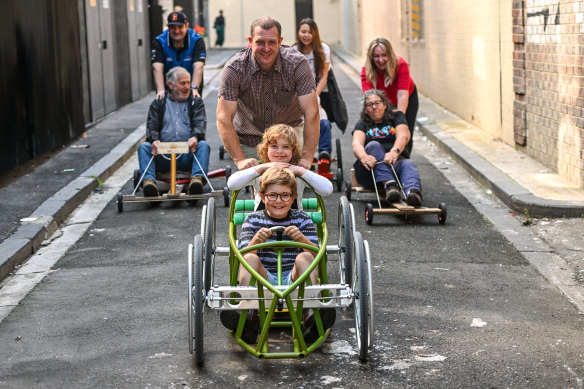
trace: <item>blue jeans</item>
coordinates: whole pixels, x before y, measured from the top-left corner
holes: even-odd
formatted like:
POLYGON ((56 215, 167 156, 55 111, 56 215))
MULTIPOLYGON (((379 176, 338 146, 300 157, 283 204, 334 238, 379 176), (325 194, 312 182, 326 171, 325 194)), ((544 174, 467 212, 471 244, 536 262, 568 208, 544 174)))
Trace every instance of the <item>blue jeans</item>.
MULTIPOLYGON (((422 189, 419 173, 415 164, 412 160, 406 158, 400 157, 393 166, 403 186, 405 194, 408 195, 411 189, 416 189, 421 193, 422 189)), ((376 185, 374 185, 371 171, 367 170, 358 159, 354 164, 356 178, 359 184, 368 189, 374 189, 376 185)), ((390 166, 384 163, 375 166, 373 170, 375 174, 376 184, 387 181, 395 183, 396 179, 390 166)), ((384 161, 385 151, 382 145, 376 141, 371 141, 365 147, 366 153, 375 157, 377 161, 384 161)))
MULTIPOLYGON (((150 142, 143 142, 138 149, 138 156, 141 176, 143 180, 148 179, 155 179, 155 172, 170 172, 170 157, 167 159, 160 155, 156 156, 148 168, 148 170, 145 170, 152 156, 150 142)), ((191 178, 195 176, 199 176, 203 177, 200 166, 194 160, 192 152, 180 155, 177 155, 176 163, 177 167, 177 171, 191 171, 191 178)), ((207 174, 210 154, 210 145, 205 141, 199 141, 195 153, 204 173, 207 174)))
MULTIPOLYGON (((283 272, 282 277, 282 285, 290 285, 293 283, 292 278, 292 270, 288 272, 287 273, 283 272)), ((270 284, 278 286, 277 274, 274 274, 266 270, 267 276, 267 280, 270 284)))
POLYGON ((320 152, 326 151, 330 154, 332 151, 331 127, 331 123, 329 120, 321 119, 320 122, 320 134, 318 147, 320 152))

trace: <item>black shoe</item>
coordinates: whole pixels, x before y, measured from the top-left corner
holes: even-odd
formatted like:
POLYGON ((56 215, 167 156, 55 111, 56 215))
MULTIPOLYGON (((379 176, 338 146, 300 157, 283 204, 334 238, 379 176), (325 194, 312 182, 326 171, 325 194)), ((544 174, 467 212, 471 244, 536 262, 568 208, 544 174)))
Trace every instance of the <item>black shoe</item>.
POLYGON ((155 197, 159 196, 159 193, 157 188, 156 183, 153 179, 147 179, 143 181, 143 192, 145 197, 155 197))
MULTIPOLYGON (((313 315, 309 316, 304 325, 303 336, 306 343, 312 343, 318 339, 319 337, 316 321, 313 315)), ((333 326, 336 319, 336 310, 333 308, 321 308, 320 313, 323 329, 325 331, 333 326)))
POLYGON ((407 195, 406 202, 408 205, 416 207, 421 206, 422 202, 422 198, 421 194, 413 190, 407 195))
MULTIPOLYGON (((238 311, 230 310, 224 310, 220 312, 220 319, 223 326, 232 331, 236 331, 239 322, 240 314, 238 311)), ((249 344, 256 343, 258 333, 256 328, 249 317, 246 317, 246 321, 242 332, 241 339, 245 342, 249 344)))
POLYGON ((399 188, 394 184, 396 183, 392 182, 385 185, 385 198, 387 202, 391 203, 395 203, 400 201, 400 195, 399 188))
POLYGON ((194 176, 191 180, 188 189, 188 194, 190 195, 199 194, 203 193, 203 184, 202 177, 198 176, 194 176))
POLYGON ((325 159, 329 161, 330 163, 330 153, 326 151, 321 151, 319 154, 318 160, 321 161, 319 160, 325 159))

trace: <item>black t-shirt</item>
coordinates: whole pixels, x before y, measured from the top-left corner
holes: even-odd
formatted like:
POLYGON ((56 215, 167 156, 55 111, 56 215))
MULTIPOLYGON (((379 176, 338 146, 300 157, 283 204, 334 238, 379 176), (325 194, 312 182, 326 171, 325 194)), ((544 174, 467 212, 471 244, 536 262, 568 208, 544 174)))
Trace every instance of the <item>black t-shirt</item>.
MULTIPOLYGON (((385 152, 389 152, 393 146, 396 139, 396 127, 401 124, 408 125, 406 117, 401 111, 396 111, 393 116, 392 120, 388 122, 370 124, 360 119, 355 125, 353 132, 358 131, 364 132, 366 137, 365 141, 365 145, 374 140, 382 144, 384 148, 385 152)), ((406 154, 404 157, 408 157, 406 154)))
POLYGON ((224 26, 225 23, 224 18, 223 16, 217 16, 214 23, 214 27, 220 26, 224 26))

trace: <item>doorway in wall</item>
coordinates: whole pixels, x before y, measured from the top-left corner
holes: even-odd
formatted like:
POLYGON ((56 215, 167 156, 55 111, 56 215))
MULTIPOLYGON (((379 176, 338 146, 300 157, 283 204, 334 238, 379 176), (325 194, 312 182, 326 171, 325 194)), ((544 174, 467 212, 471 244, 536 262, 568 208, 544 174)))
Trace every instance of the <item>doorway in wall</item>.
POLYGON ((303 18, 313 18, 313 0, 295 0, 295 7, 296 27, 303 18))

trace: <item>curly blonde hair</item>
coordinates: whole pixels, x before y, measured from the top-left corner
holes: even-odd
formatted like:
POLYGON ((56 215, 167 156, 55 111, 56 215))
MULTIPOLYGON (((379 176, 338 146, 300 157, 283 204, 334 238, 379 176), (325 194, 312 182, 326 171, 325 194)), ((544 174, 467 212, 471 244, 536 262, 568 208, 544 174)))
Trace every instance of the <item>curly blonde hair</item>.
POLYGON ((297 191, 297 181, 292 171, 286 168, 276 167, 271 167, 265 171, 262 175, 260 179, 259 186, 260 193, 266 193, 268 186, 273 184, 285 186, 289 187, 292 195, 296 195, 297 191))
POLYGON ((289 163, 295 165, 301 160, 302 154, 302 146, 298 137, 294 129, 288 125, 284 124, 278 124, 270 127, 266 130, 263 136, 262 141, 257 147, 257 153, 260 160, 264 163, 270 162, 268 158, 268 150, 270 145, 276 143, 278 138, 283 138, 288 141, 292 151, 292 157, 289 163))

